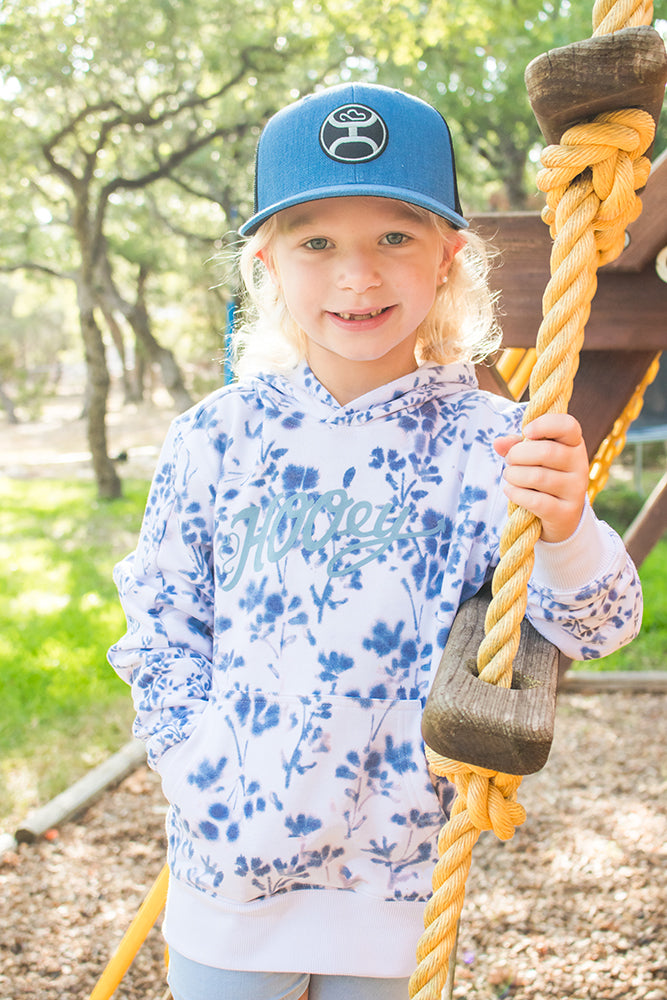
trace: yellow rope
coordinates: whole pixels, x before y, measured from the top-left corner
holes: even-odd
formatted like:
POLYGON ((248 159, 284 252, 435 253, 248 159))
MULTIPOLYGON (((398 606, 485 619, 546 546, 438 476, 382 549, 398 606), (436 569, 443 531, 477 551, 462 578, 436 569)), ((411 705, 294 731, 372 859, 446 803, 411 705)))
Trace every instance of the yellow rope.
POLYGON ((615 458, 623 451, 629 426, 637 417, 642 409, 646 388, 655 378, 658 372, 661 354, 657 353, 642 380, 635 390, 623 412, 615 422, 609 435, 602 441, 591 463, 589 479, 588 498, 592 502, 605 485, 608 479, 611 466, 615 458))
POLYGON ((156 879, 115 952, 92 991, 89 1000, 109 1000, 117 988, 159 916, 165 904, 169 876, 168 867, 165 865, 156 879))
MULTIPOLYGON (((615 258, 623 250, 626 226, 640 214, 641 203, 635 191, 646 183, 651 164, 643 155, 653 139, 655 128, 652 117, 643 111, 633 109, 601 114, 592 123, 574 126, 563 135, 560 144, 545 148, 537 184, 547 195, 543 216, 554 238, 551 259, 551 277, 543 298, 543 320, 536 339, 537 359, 530 378, 530 399, 524 418, 524 425, 543 413, 567 411, 586 323, 597 284, 597 268, 615 258)), ((522 779, 428 754, 430 768, 454 781, 458 792, 450 819, 441 832, 438 845, 439 859, 433 874, 433 895, 424 913, 425 931, 418 945, 417 968, 410 981, 410 997, 414 1000, 439 1000, 447 974, 447 963, 456 938, 456 924, 462 909, 472 850, 482 829, 492 829, 503 839, 509 839, 526 814, 515 798, 522 779)), ((534 564, 534 547, 542 529, 538 518, 512 503, 500 544, 500 561, 491 584, 494 597, 488 609, 483 640, 478 655, 478 676, 484 681, 504 687, 511 687, 512 664, 520 638, 520 627, 527 605, 527 584, 534 564)), ((652 22, 652 3, 597 1, 592 15, 595 35, 652 22)))
POLYGON ((653 19, 653 0, 595 0, 592 17, 594 36, 611 33, 625 28, 651 24, 653 19))

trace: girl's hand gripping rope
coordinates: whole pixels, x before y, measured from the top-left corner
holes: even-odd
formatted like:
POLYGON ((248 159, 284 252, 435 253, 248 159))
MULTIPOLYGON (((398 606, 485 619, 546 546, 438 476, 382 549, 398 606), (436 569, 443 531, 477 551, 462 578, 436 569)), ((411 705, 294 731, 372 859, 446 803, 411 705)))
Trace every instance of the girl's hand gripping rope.
POLYGON ((563 541, 570 537, 579 525, 584 506, 589 477, 587 452, 580 424, 571 414, 544 414, 525 426, 523 437, 516 435, 498 438, 494 446, 496 451, 506 462, 504 489, 508 499, 539 517, 542 523, 541 540, 554 543, 563 541))

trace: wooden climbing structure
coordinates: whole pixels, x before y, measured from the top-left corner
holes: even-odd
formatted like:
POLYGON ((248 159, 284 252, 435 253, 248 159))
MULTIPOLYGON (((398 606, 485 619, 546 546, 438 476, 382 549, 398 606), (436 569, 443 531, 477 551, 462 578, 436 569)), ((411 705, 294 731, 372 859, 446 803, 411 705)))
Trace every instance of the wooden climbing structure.
MULTIPOLYGON (((603 487, 608 466, 623 448, 628 425, 620 419, 643 381, 650 382, 657 371, 656 359, 667 346, 667 285, 662 260, 667 254, 667 149, 655 161, 642 195, 643 209, 641 216, 627 227, 627 245, 620 256, 598 271, 598 285, 585 336, 569 408, 582 423, 597 492, 603 487), (596 456, 603 469, 595 468, 596 456)), ((541 320, 540 300, 549 272, 551 238, 538 213, 483 214, 474 218, 471 224, 501 250, 502 262, 495 279, 501 294, 505 350, 494 367, 478 366, 478 377, 484 388, 519 399, 525 398, 534 357, 534 332, 541 320)), ((667 528, 667 484, 663 483, 645 505, 635 530, 625 543, 638 566, 667 528)), ((630 421, 639 415, 642 397, 641 392, 627 416, 630 421)))

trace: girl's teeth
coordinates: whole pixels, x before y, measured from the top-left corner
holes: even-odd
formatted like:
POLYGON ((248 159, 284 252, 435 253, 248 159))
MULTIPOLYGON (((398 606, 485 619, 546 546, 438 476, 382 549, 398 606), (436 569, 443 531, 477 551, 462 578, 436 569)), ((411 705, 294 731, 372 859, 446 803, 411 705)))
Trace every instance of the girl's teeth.
POLYGON ((362 314, 338 313, 339 317, 345 320, 364 320, 375 317, 381 314, 384 310, 381 308, 370 312, 362 314))

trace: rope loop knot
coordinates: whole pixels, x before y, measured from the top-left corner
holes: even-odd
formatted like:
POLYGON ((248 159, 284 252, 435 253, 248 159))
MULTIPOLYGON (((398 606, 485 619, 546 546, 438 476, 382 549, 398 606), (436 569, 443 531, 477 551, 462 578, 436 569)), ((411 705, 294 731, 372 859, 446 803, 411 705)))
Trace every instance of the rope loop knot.
POLYGON ((457 796, 451 815, 467 810, 472 825, 477 831, 492 830, 499 839, 504 841, 512 838, 516 827, 522 824, 526 817, 525 809, 517 800, 517 792, 523 777, 501 772, 458 761, 439 755, 427 747, 426 754, 429 768, 434 774, 445 777, 456 786, 457 796))
POLYGON ((547 146, 540 157, 544 168, 538 173, 537 185, 546 195, 546 205, 541 215, 555 239, 561 229, 561 219, 558 210, 571 184, 579 177, 586 178, 600 205, 591 222, 600 266, 616 258, 624 249, 626 227, 640 215, 642 206, 636 191, 646 184, 651 169, 650 160, 643 155, 650 146, 655 134, 655 124, 651 114, 639 109, 631 108, 602 113, 591 122, 575 125, 563 134, 560 144, 547 146))
POLYGON ((425 932, 420 939, 417 950, 418 965, 409 982, 409 994, 412 1000, 440 1000, 446 976, 447 960, 454 946, 457 922, 463 906, 467 876, 470 868, 473 848, 483 830, 492 830, 500 840, 508 840, 513 836, 515 827, 524 822, 526 815, 524 807, 517 802, 517 791, 523 777, 511 775, 447 758, 426 747, 426 753, 429 769, 433 774, 446 777, 456 786, 457 792, 449 821, 442 827, 438 841, 438 860, 433 873, 433 893, 425 908, 424 915, 425 932))

